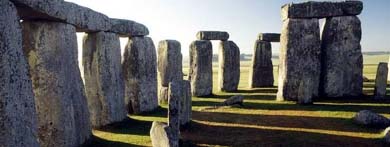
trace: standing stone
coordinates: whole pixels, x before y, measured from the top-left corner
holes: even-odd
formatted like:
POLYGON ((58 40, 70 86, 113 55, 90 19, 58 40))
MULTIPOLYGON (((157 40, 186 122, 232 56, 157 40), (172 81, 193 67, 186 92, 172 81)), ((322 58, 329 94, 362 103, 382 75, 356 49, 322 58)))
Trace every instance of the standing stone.
POLYGON ((174 135, 174 133, 171 127, 169 127, 166 123, 158 122, 154 121, 151 128, 150 132, 150 136, 152 144, 153 147, 178 147, 178 140, 175 139, 173 135, 174 135))
POLYGON ((125 98, 126 104, 130 113, 138 114, 144 112, 152 111, 158 107, 157 88, 157 79, 156 52, 155 47, 151 38, 147 37, 131 37, 125 49, 124 60, 122 65, 124 74, 123 74, 125 82, 125 98))
POLYGON ((168 108, 168 125, 172 130, 173 142, 178 143, 180 134, 180 112, 181 106, 180 104, 182 100, 183 96, 182 85, 180 81, 172 81, 174 82, 170 82, 169 87, 168 108))
POLYGON ((381 62, 378 66, 377 71, 375 82, 375 86, 374 93, 375 98, 384 98, 386 95, 387 78, 388 70, 388 63, 381 62))
POLYGON ((219 82, 219 89, 222 91, 226 91, 230 92, 232 91, 236 91, 238 87, 240 76, 240 52, 238 46, 232 41, 221 41, 220 43, 219 56, 219 72, 218 76, 219 82))
POLYGON ((322 35, 322 62, 320 94, 325 97, 345 97, 358 96, 362 94, 363 86, 363 60, 360 43, 361 37, 361 23, 357 16, 343 16, 341 17, 336 17, 328 18, 327 17, 322 35))
POLYGON ((180 102, 180 124, 181 126, 185 126, 189 124, 191 122, 192 112, 192 104, 191 87, 190 82, 186 80, 182 80, 184 81, 180 81, 182 90, 182 98, 180 102))
POLYGON ((272 87, 274 82, 273 68, 272 59, 272 52, 271 43, 266 41, 262 41, 258 40, 255 44, 254 51, 252 58, 252 65, 250 69, 249 70, 249 88, 266 87, 272 87))
POLYGON ((320 75, 320 32, 318 19, 286 19, 283 23, 281 38, 281 45, 278 87, 277 100, 281 100, 298 101, 301 94, 305 94, 305 99, 311 99, 314 97, 318 96, 318 91, 320 75), (299 89, 306 89, 308 93, 299 91, 299 89), (301 85, 302 81, 311 81, 310 83, 306 82, 301 85))
POLYGON ((1 0, 0 3, 0 131, 0 146, 9 147, 29 146, 34 147, 38 147, 37 123, 33 90, 31 81, 29 77, 28 64, 24 56, 22 48, 22 33, 18 15, 15 6, 7 0, 1 0))
POLYGON ((100 127, 115 122, 121 121, 128 115, 125 107, 124 92, 125 89, 122 75, 121 62, 121 57, 119 36, 115 33, 101 32, 89 33, 84 36, 83 51, 83 61, 85 85, 85 89, 88 102, 88 107, 89 109, 91 122, 93 127, 100 127))
POLYGON ((38 21, 23 21, 23 45, 25 54, 28 58, 35 97, 36 107, 38 113, 39 127, 39 137, 41 146, 56 146, 61 147, 74 146, 78 146, 84 143, 91 135, 91 129, 87 101, 85 96, 83 84, 78 66, 77 57, 77 47, 76 30, 74 26, 68 24, 52 22, 38 21))
POLYGON ((196 36, 197 36, 198 41, 199 40, 220 40, 225 41, 229 39, 229 34, 227 32, 217 31, 199 31, 196 36))
POLYGON ((190 46, 190 59, 189 80, 191 81, 191 85, 192 95, 195 96, 206 96, 212 94, 212 45, 210 41, 197 40, 197 41, 192 42, 190 46))

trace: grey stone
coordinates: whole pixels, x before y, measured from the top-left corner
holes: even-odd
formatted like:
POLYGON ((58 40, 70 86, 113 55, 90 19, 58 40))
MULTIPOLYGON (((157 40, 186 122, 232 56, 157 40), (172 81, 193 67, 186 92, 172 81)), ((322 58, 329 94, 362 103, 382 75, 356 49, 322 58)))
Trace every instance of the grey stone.
POLYGON ((360 20, 355 16, 343 16, 337 17, 327 18, 325 24, 322 35, 322 46, 321 53, 322 63, 320 88, 320 92, 323 97, 353 97, 362 95, 363 87, 363 60, 360 43, 361 37, 361 27, 360 20))
POLYGON ((384 134, 384 138, 383 139, 386 144, 390 144, 390 127, 389 127, 385 129, 384 134))
POLYGON ((260 33, 258 37, 258 40, 270 42, 280 42, 280 34, 278 33, 260 33))
POLYGON ((197 36, 197 39, 202 40, 220 40, 225 41, 229 39, 229 34, 227 32, 217 31, 199 31, 196 36, 197 36))
POLYGON ((274 82, 273 68, 272 59, 272 52, 271 43, 266 41, 263 41, 257 40, 254 47, 254 52, 252 58, 252 64, 249 70, 249 88, 266 87, 272 87, 274 82))
POLYGON ((162 86, 161 85, 159 92, 158 101, 159 99, 159 104, 166 104, 168 101, 168 89, 170 88, 162 86))
POLYGON ((219 53, 219 70, 218 75, 219 85, 219 89, 222 91, 229 91, 227 92, 237 91, 238 86, 240 77, 240 51, 238 46, 232 41, 222 41, 220 42, 219 53))
POLYGON ((191 43, 190 48, 190 60, 189 79, 191 83, 191 92, 193 96, 206 96, 212 94, 212 83, 213 85, 212 78, 212 55, 213 57, 212 50, 212 45, 210 41, 195 41, 191 43))
POLYGON ((24 146, 39 147, 38 138, 37 121, 32 83, 29 77, 28 64, 24 56, 22 48, 22 33, 16 8, 12 3, 7 0, 1 0, 0 3, 0 131, 0 146, 9 147, 20 147, 24 146))
POLYGON ((353 118, 353 119, 356 124, 363 125, 369 127, 381 128, 385 128, 390 125, 390 120, 387 118, 381 115, 375 113, 369 110, 360 110, 353 118))
POLYGON ((183 78, 182 65, 182 60, 181 47, 180 42, 179 42, 175 40, 164 40, 159 42, 158 51, 158 69, 161 82, 161 85, 166 87, 167 85, 168 87, 169 82, 176 80, 182 80, 183 78))
POLYGON ((150 133, 151 140, 152 144, 153 147, 177 147, 179 146, 178 139, 175 139, 173 135, 174 134, 172 128, 170 128, 167 124, 160 122, 158 122, 154 121, 151 128, 150 133))
POLYGON ((191 122, 192 112, 192 102, 191 87, 190 82, 186 80, 182 80, 181 82, 180 80, 182 91, 182 98, 180 101, 180 125, 183 126, 184 126, 190 123, 191 122))
POLYGON ((287 4, 283 6, 282 7, 282 19, 285 20, 289 18, 324 18, 340 16, 351 16, 358 15, 362 12, 363 8, 363 2, 359 1, 353 1, 331 2, 322 2, 308 1, 310 2, 295 3, 287 4))
POLYGON ((99 32, 95 33, 89 33, 84 36, 83 49, 83 56, 82 60, 84 69, 84 74, 85 88, 92 126, 97 128, 108 124, 121 121, 127 117, 127 111, 125 106, 124 93, 125 88, 122 74, 121 61, 120 41, 118 35, 114 33, 104 32, 99 32))
POLYGON ((281 38, 281 44, 279 72, 277 100, 281 100, 298 101, 300 94, 299 89, 306 89, 311 93, 305 93, 306 97, 305 99, 310 98, 317 97, 320 77, 320 32, 318 19, 286 19, 283 23, 281 38), (301 85, 302 81, 311 81, 311 83, 305 83, 301 85))
POLYGON ((78 66, 77 57, 77 43, 76 30, 74 26, 68 24, 52 22, 38 21, 23 21, 23 44, 25 55, 27 56, 30 67, 31 78, 33 83, 33 90, 35 95, 36 109, 38 114, 39 128, 39 139, 41 146, 56 146, 60 147, 73 146, 78 146, 82 144, 92 136, 91 128, 88 109, 87 100, 85 96, 84 87, 78 66))
POLYGON ((155 47, 151 38, 147 37, 132 37, 125 48, 125 52, 123 56, 123 61, 122 65, 124 74, 123 74, 125 82, 125 101, 129 110, 129 113, 139 113, 151 111, 158 107, 157 86, 157 80, 156 51, 155 47))
POLYGON ((239 104, 237 105, 243 106, 244 98, 244 96, 240 95, 235 95, 237 96, 233 96, 227 99, 223 102, 223 105, 228 106, 234 105, 239 104))
POLYGON ((118 19, 113 19, 112 17, 111 22, 112 26, 110 30, 110 31, 118 34, 122 36, 123 37, 143 36, 145 36, 149 34, 149 32, 148 28, 144 25, 134 21, 130 20, 118 19))
POLYGON ((378 66, 377 71, 375 82, 375 86, 374 93, 375 98, 384 98, 386 95, 387 78, 388 70, 388 63, 381 62, 378 66))
POLYGON ((180 131, 180 114, 181 106, 180 104, 183 98, 183 89, 182 85, 180 81, 173 81, 169 83, 168 102, 168 126, 171 128, 172 132, 173 142, 177 142, 179 141, 180 131))

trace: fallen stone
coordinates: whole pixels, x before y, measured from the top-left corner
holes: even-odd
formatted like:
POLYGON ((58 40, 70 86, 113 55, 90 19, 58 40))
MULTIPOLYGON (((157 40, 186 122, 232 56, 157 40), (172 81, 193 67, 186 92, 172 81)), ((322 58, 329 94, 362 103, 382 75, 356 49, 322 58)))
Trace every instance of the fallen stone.
POLYGON ((223 105, 226 106, 238 105, 243 106, 244 98, 244 96, 240 95, 235 95, 237 96, 233 96, 227 99, 223 102, 223 105))
POLYGON ((229 34, 227 32, 215 31, 199 31, 196 36, 197 36, 197 39, 202 40, 220 40, 225 41, 229 39, 229 34))
POLYGON ((389 126, 390 124, 390 120, 387 118, 381 115, 375 113, 369 110, 360 110, 353 118, 354 122, 360 125, 363 125, 369 127, 381 128, 385 128, 389 126))
POLYGON ((283 27, 281 37, 281 44, 278 87, 277 100, 299 101, 298 100, 300 96, 299 89, 307 89, 307 91, 311 93, 305 93, 305 99, 316 97, 318 96, 318 91, 320 76, 320 53, 321 49, 320 40, 320 35, 319 24, 318 19, 288 19, 283 22, 283 27), (301 81, 312 81, 309 83, 301 84, 301 81))
POLYGON ((390 127, 389 127, 385 129, 384 134, 384 138, 383 139, 386 144, 390 144, 390 127))
POLYGON ((388 63, 380 62, 378 66, 377 71, 375 82, 374 97, 377 98, 384 98, 386 95, 387 80, 388 70, 388 63))
POLYGON ((179 42, 175 40, 164 40, 159 42, 158 53, 158 66, 159 76, 160 74, 161 85, 166 87, 170 84, 168 83, 171 82, 175 80, 182 80, 183 78, 182 65, 182 60, 181 47, 180 42, 179 42))
POLYGON ((358 15, 362 12, 363 8, 363 2, 359 1, 353 1, 331 2, 322 2, 308 1, 310 2, 295 3, 287 4, 283 6, 282 7, 282 20, 285 20, 289 18, 325 18, 341 16, 353 16, 358 15))
POLYGON ((183 100, 183 86, 181 82, 179 81, 173 81, 169 83, 168 106, 168 126, 171 128, 172 132, 173 142, 177 142, 179 141, 180 131, 180 112, 182 105, 180 105, 183 100))
POLYGON ((159 95, 158 100, 159 100, 159 104, 166 104, 168 101, 168 89, 170 88, 162 86, 161 86, 159 91, 159 95))
POLYGON ((41 146, 78 146, 82 144, 90 138, 92 134, 89 115, 87 100, 85 96, 84 88, 77 62, 77 40, 75 27, 71 25, 62 23, 41 21, 23 21, 23 42, 24 52, 28 59, 30 67, 30 73, 33 84, 33 89, 35 96, 36 109, 38 114, 39 128, 39 141, 41 146))
POLYGON ((321 53, 322 61, 321 82, 320 92, 323 97, 354 97, 362 95, 363 87, 363 59, 360 42, 361 38, 361 24, 359 19, 355 16, 344 16, 340 17, 327 18, 325 24, 322 35, 322 49, 321 53))
POLYGON ((363 76, 363 82, 369 82, 370 80, 365 76, 363 76))
POLYGON ((190 61, 189 78, 187 78, 191 81, 191 85, 192 95, 195 96, 206 96, 212 94, 212 61, 212 45, 210 41, 195 41, 191 43, 190 48, 190 61))
POLYGON ((237 45, 232 41, 221 41, 220 43, 219 56, 219 71, 218 75, 219 85, 219 89, 222 91, 232 92, 233 91, 237 91, 238 86, 240 77, 240 51, 237 45))
POLYGON ((120 37, 127 37, 141 36, 146 36, 150 33, 149 32, 148 28, 144 25, 134 21, 121 19, 115 19, 111 18, 112 27, 111 27, 110 31, 118 34, 122 36, 120 37))
POLYGON ((180 124, 181 126, 185 126, 189 124, 191 122, 192 112, 192 102, 191 87, 190 82, 186 80, 183 80, 179 82, 181 82, 182 94, 182 98, 180 102, 180 124))
POLYGON ((0 146, 9 147, 17 147, 26 146, 37 147, 39 146, 38 137, 37 121, 32 83, 29 77, 28 64, 23 53, 22 44, 22 33, 16 8, 12 3, 7 0, 1 0, 0 3, 0 131, 0 146))
POLYGON ((271 43, 266 41, 261 41, 257 40, 254 47, 254 52, 252 58, 252 65, 250 69, 249 70, 249 87, 251 88, 264 87, 272 87, 274 82, 273 68, 272 59, 272 52, 271 43))
POLYGON ((172 128, 168 127, 165 123, 159 122, 154 121, 151 128, 150 133, 151 140, 152 144, 153 147, 179 147, 178 138, 177 139, 172 135, 174 134, 172 128))
POLYGON ((260 33, 258 37, 258 40, 262 41, 273 42, 280 42, 280 34, 276 33, 260 33))
POLYGON ((85 35, 83 41, 83 56, 82 60, 84 69, 84 73, 85 89, 88 102, 88 107, 89 109, 91 122, 93 127, 98 128, 112 123, 121 121, 127 117, 127 111, 125 106, 124 93, 125 88, 122 76, 120 42, 119 37, 116 33, 102 32, 98 32, 96 33, 90 33, 85 35))
POLYGON ((140 114, 139 113, 152 111, 158 107, 157 88, 157 79, 156 52, 155 47, 151 38, 147 37, 132 37, 125 48, 125 52, 123 56, 123 62, 122 66, 124 74, 123 74, 125 82, 125 101, 130 113, 140 114))

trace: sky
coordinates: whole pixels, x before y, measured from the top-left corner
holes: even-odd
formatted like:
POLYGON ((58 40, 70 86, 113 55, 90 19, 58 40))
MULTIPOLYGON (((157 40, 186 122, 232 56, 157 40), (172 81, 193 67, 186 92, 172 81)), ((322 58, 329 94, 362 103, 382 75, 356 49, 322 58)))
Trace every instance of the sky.
MULTIPOLYGON (((183 56, 188 56, 190 42, 196 40, 196 33, 201 30, 210 30, 225 31, 229 32, 230 36, 229 40, 234 41, 240 48, 241 53, 252 54, 255 41, 259 33, 280 33, 282 25, 280 14, 280 10, 282 5, 293 2, 303 2, 303 0, 66 0, 92 9, 113 18, 119 18, 133 20, 141 23, 147 26, 150 32, 150 36, 154 41, 156 48, 160 40, 171 39, 177 40, 181 43, 183 56)), ((364 6, 363 12, 359 16, 362 23, 362 39, 361 44, 364 52, 371 51, 390 51, 390 0, 363 0, 364 6)), ((273 43, 273 54, 278 54, 279 50, 279 43, 273 43)), ((219 46, 217 41, 213 41, 213 52, 217 54, 219 46)), ((121 42, 122 48, 127 43, 127 39, 122 37, 121 42)), ((83 34, 78 34, 79 46, 81 46, 81 39, 83 34)))

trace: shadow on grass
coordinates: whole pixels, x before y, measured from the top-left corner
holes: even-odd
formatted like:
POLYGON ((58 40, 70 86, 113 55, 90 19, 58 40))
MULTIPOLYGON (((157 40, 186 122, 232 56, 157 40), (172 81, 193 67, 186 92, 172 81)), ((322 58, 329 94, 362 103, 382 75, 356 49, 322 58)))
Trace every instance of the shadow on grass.
POLYGON ((383 146, 382 142, 378 139, 372 139, 337 135, 320 133, 306 132, 300 131, 298 130, 294 131, 262 129, 258 128, 251 128, 235 126, 212 126, 200 123, 194 122, 190 131, 182 133, 183 138, 197 144, 217 145, 236 146, 300 146, 298 147, 305 146, 368 146, 372 147, 377 146, 383 146))
POLYGON ((112 141, 101 138, 96 136, 92 136, 90 140, 85 144, 81 147, 131 147, 129 146, 134 147, 144 147, 142 146, 126 143, 113 141, 112 141))

